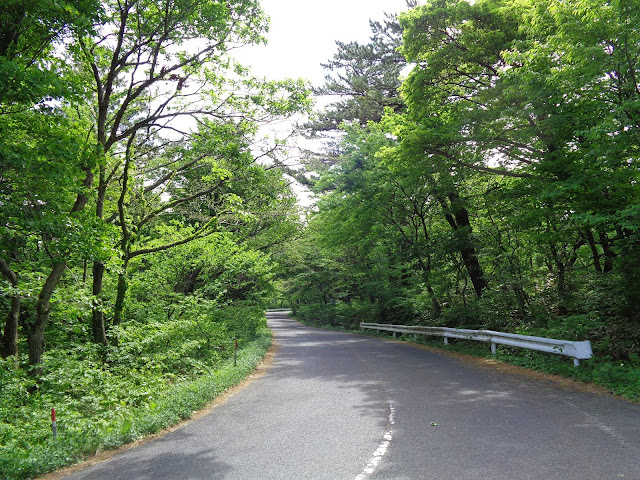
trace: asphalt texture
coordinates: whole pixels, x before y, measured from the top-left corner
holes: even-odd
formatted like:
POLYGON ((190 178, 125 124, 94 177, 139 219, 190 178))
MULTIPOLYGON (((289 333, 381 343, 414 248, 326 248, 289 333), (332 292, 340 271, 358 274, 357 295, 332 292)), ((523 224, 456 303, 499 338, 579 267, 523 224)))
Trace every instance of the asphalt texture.
POLYGON ((267 479, 271 480, 338 479, 511 480, 529 479, 574 480, 640 480, 640 405, 606 395, 585 392, 542 379, 503 372, 490 365, 479 365, 399 342, 304 327, 281 314, 271 313, 267 316, 279 347, 274 361, 265 374, 236 393, 209 414, 191 422, 157 440, 123 452, 64 478, 101 480, 158 479, 267 479))

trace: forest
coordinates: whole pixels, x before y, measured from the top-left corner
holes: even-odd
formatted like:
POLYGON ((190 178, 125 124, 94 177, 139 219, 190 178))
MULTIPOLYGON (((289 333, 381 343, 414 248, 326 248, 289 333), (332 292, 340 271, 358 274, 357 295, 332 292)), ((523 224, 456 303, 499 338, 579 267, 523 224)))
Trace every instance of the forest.
POLYGON ((257 135, 262 125, 310 110, 310 89, 304 80, 274 81, 255 77, 231 55, 239 47, 264 43, 268 20, 256 0, 202 0, 34 1, 6 1, 0 12, 0 245, 1 290, 0 437, 0 478, 29 478, 178 422, 248 374, 271 344, 264 313, 278 266, 270 258, 301 229, 295 195, 280 168, 283 140, 257 135), (57 412, 58 432, 52 439, 51 408, 57 412), (236 340, 241 348, 237 367, 232 368, 236 340))
POLYGON ((261 79, 233 58, 237 48, 265 43, 269 20, 257 0, 32 0, 7 0, 0 13, 0 472, 7 478, 30 478, 161 429, 187 417, 251 371, 272 342, 263 311, 270 306, 291 306, 294 317, 313 325, 356 330, 362 321, 487 329, 592 342, 595 356, 578 371, 562 358, 522 353, 514 358, 523 365, 576 376, 637 400, 640 396, 640 120, 640 9, 634 0, 447 0, 407 1, 407 11, 372 22, 369 43, 337 39, 337 54, 326 62, 326 83, 314 88, 304 79, 261 79), (305 145, 322 145, 304 152, 302 170, 289 167, 287 146, 297 138, 264 137, 263 126, 302 115, 310 119, 297 130, 305 145), (305 212, 298 204, 293 180, 314 192, 315 204, 305 212), (58 436, 51 436, 51 408, 58 412, 58 436), (238 365, 233 367, 234 343, 241 345, 238 365), (329 99, 327 107, 313 107, 314 99, 329 99))
POLYGON ((304 235, 293 243, 283 287, 297 317, 312 324, 357 330, 360 321, 493 330, 571 340, 591 340, 596 359, 580 373, 539 355, 521 353, 520 364, 580 376, 636 398, 640 392, 640 84, 640 11, 637 2, 592 0, 486 1, 434 0, 408 3, 409 11, 372 23, 369 43, 337 42, 338 51, 327 64, 326 83, 314 92, 333 100, 308 126, 308 135, 324 139, 328 148, 307 158, 307 173, 298 177, 315 192, 318 202, 307 223, 304 235))

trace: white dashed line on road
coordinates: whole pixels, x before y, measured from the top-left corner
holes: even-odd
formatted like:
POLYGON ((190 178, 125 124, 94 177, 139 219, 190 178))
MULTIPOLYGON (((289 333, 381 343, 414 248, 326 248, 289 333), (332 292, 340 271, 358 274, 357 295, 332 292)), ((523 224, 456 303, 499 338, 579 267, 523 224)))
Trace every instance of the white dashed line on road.
POLYGON ((387 451, 393 438, 393 427, 395 423, 395 417, 396 413, 395 408, 388 399, 389 411, 388 426, 386 431, 384 433, 382 441, 363 470, 354 480, 366 480, 376 469, 379 465, 387 451))

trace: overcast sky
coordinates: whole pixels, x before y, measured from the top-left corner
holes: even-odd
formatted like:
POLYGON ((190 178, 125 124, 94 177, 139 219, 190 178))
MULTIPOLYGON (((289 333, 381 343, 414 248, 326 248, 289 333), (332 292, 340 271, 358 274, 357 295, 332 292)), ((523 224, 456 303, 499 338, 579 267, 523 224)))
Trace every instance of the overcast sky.
POLYGON ((336 50, 335 40, 347 42, 356 40, 365 43, 371 35, 369 20, 384 20, 384 13, 396 13, 407 9, 405 0, 327 0, 317 1, 289 0, 261 0, 262 9, 271 17, 268 47, 243 48, 237 57, 244 63, 252 66, 255 74, 275 79, 302 77, 309 80, 316 86, 322 84, 326 73, 320 65, 333 57, 336 50))

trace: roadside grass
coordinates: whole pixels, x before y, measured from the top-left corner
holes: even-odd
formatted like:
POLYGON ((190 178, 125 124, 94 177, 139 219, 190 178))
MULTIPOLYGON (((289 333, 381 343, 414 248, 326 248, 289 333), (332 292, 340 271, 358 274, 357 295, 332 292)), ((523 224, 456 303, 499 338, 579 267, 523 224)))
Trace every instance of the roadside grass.
POLYGON ((144 395, 144 401, 138 406, 131 406, 123 402, 111 409, 109 416, 81 412, 77 409, 66 409, 61 403, 58 409, 58 436, 54 439, 51 434, 50 409, 53 399, 38 399, 26 407, 20 423, 0 423, 0 438, 6 439, 0 445, 0 478, 7 480, 32 478, 75 463, 101 450, 111 449, 167 428, 191 417, 194 412, 203 408, 216 397, 246 378, 264 357, 271 344, 272 339, 270 330, 263 328, 257 332, 256 338, 238 351, 237 367, 232 358, 225 359, 217 369, 193 379, 180 381, 173 384, 148 379, 146 385, 131 387, 131 395, 144 395))
MULTIPOLYGON (((640 403, 640 358, 634 354, 629 361, 624 362, 616 361, 610 357, 594 357, 588 360, 581 360, 579 368, 573 365, 573 359, 565 356, 550 354, 513 347, 503 346, 497 346, 496 355, 492 355, 488 345, 470 340, 449 339, 449 344, 445 345, 441 338, 437 338, 421 335, 414 338, 413 334, 398 335, 397 340, 405 341, 444 350, 485 358, 490 358, 504 363, 523 367, 541 372, 560 376, 582 382, 589 383, 603 387, 613 394, 635 402, 640 403)), ((364 331, 358 329, 347 329, 341 326, 334 327, 328 324, 317 324, 305 320, 295 319, 302 323, 313 327, 353 333, 376 337, 389 338, 393 333, 370 330, 364 331)))
POLYGON ((414 340, 412 336, 403 336, 403 340, 426 345, 444 350, 453 351, 478 357, 489 358, 508 364, 519 366, 545 373, 561 376, 585 383, 589 383, 603 387, 613 394, 640 403, 640 362, 637 357, 628 362, 617 362, 609 357, 602 358, 594 357, 588 360, 581 360, 579 368, 573 365, 573 359, 568 357, 505 346, 497 346, 496 355, 492 355, 487 345, 471 341, 450 339, 448 345, 444 345, 441 340, 421 338, 414 340))

